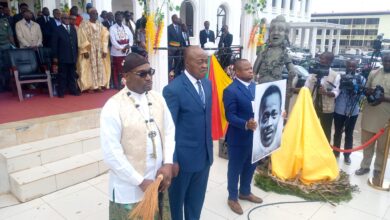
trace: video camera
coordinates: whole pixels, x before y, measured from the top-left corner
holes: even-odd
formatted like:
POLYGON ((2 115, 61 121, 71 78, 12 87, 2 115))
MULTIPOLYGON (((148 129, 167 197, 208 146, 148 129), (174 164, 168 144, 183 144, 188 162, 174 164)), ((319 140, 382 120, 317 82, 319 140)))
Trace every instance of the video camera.
POLYGON ((382 86, 378 85, 377 85, 373 91, 374 92, 368 92, 368 89, 365 89, 364 91, 364 95, 366 96, 368 104, 372 106, 375 106, 381 104, 382 100, 382 99, 384 96, 384 88, 382 86))
POLYGON ((350 93, 357 93, 362 89, 364 88, 362 77, 360 75, 350 74, 341 75, 339 90, 345 90, 350 93))
POLYGON ((310 66, 309 69, 309 73, 312 74, 316 74, 317 79, 319 80, 323 78, 324 76, 328 76, 329 74, 329 67, 321 65, 320 63, 315 63, 315 64, 310 66))

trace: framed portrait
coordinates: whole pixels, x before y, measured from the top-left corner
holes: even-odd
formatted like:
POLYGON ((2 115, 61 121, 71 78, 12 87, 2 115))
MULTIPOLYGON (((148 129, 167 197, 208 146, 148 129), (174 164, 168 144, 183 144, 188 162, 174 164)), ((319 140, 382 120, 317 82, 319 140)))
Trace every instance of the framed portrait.
POLYGON ((258 125, 253 135, 252 162, 252 164, 271 154, 280 147, 283 128, 283 117, 282 115, 285 110, 286 80, 281 80, 273 82, 260 84, 256 86, 255 99, 253 103, 254 117, 258 125))

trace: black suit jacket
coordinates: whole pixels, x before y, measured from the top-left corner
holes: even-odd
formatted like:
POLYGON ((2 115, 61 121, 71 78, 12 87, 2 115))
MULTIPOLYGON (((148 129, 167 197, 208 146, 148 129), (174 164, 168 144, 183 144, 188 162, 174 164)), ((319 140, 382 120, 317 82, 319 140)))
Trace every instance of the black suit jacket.
POLYGON ((209 34, 207 36, 206 30, 202 30, 199 35, 201 47, 204 48, 204 44, 207 43, 207 38, 209 42, 214 42, 215 44, 215 35, 213 31, 209 30, 209 34))
POLYGON ((178 31, 176 31, 173 24, 172 24, 168 26, 168 46, 172 47, 173 45, 174 47, 174 42, 177 42, 181 45, 179 46, 184 46, 185 44, 182 34, 182 31, 180 26, 178 26, 178 31))
POLYGON ((233 35, 229 33, 226 35, 222 35, 218 45, 218 48, 229 47, 231 47, 233 39, 233 35))
POLYGON ((51 38, 55 30, 53 24, 56 24, 54 18, 50 17, 49 16, 49 20, 46 22, 43 15, 37 19, 37 22, 39 25, 40 26, 43 38, 43 46, 46 47, 50 47, 51 43, 51 38))
POLYGON ((70 34, 63 25, 61 25, 56 28, 53 34, 52 39, 52 47, 51 45, 52 50, 53 58, 57 58, 59 63, 76 63, 77 59, 78 49, 78 45, 76 29, 71 25, 70 26, 70 34))

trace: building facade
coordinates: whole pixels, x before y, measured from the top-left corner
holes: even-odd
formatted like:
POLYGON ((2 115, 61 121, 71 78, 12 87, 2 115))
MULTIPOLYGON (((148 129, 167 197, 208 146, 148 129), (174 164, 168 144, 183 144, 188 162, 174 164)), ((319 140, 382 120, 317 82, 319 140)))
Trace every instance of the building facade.
MULTIPOLYGON (((379 35, 383 35, 385 39, 390 39, 390 11, 383 12, 370 12, 348 13, 338 13, 316 14, 312 14, 311 22, 325 22, 335 24, 339 24, 347 27, 341 31, 340 42, 340 50, 344 52, 351 49, 359 49, 363 51, 367 51, 372 50, 373 42, 377 37, 379 35)), ((321 45, 322 32, 318 30, 317 35, 317 46, 321 45)), ((330 37, 327 37, 326 42, 330 41, 330 37)), ((328 30, 326 30, 328 35, 328 30)))

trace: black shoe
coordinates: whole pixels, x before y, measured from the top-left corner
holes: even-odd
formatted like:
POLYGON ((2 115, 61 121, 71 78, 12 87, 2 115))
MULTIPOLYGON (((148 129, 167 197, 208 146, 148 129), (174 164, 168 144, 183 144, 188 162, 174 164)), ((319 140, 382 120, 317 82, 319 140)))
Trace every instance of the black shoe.
POLYGON ((366 174, 370 172, 370 169, 368 168, 361 168, 355 171, 356 176, 357 175, 360 176, 366 174))
POLYGON ((351 159, 349 157, 345 157, 344 159, 344 163, 347 165, 350 165, 351 163, 351 159))

